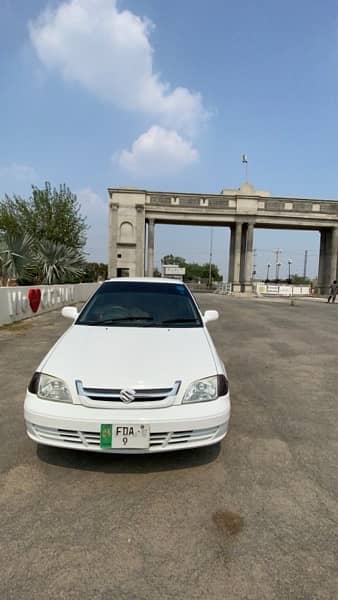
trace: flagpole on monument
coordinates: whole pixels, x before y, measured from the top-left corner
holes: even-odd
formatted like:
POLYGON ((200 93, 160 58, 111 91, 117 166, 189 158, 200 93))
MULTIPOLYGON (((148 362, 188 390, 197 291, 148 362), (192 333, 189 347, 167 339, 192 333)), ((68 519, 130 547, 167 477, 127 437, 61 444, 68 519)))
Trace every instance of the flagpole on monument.
POLYGON ((246 154, 243 154, 242 157, 242 162, 245 166, 245 181, 247 184, 248 180, 248 158, 246 154))

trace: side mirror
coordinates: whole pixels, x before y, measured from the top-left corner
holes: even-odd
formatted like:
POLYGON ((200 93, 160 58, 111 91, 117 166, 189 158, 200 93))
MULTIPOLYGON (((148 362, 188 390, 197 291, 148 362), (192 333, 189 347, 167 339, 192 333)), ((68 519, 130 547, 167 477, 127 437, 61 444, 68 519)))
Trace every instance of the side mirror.
POLYGON ((64 308, 63 306, 61 313, 63 317, 68 318, 74 320, 77 318, 78 314, 77 308, 72 306, 65 306, 64 308))
POLYGON ((219 316, 219 315, 218 311, 214 310, 208 310, 204 313, 203 320, 204 324, 206 324, 209 322, 213 321, 218 320, 219 316))

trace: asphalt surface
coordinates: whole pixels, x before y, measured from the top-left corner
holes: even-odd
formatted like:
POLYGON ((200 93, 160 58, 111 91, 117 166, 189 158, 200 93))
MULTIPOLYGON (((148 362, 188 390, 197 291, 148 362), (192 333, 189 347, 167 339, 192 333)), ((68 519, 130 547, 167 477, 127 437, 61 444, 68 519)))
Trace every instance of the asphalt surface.
POLYGON ((314 301, 284 302, 201 295, 201 307, 219 309, 222 318, 209 326, 219 352, 227 366, 231 385, 233 412, 230 433, 220 446, 158 455, 116 456, 38 447, 24 435, 23 402, 25 387, 38 362, 69 324, 56 311, 11 328, 0 329, 1 450, 0 455, 0 599, 64 599, 141 600, 155 599, 304 600, 334 599, 338 597, 338 437, 337 362, 338 340, 338 307, 314 301))

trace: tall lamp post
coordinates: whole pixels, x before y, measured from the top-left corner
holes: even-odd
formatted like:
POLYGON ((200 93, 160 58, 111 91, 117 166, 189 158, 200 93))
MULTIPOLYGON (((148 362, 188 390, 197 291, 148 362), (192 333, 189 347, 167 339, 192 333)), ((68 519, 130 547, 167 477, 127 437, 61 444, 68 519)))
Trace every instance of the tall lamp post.
POLYGON ((269 281, 269 274, 271 266, 271 265, 269 262, 267 265, 267 275, 266 280, 269 281))
POLYGON ((212 282, 212 264, 213 244, 213 229, 214 228, 210 227, 210 243, 209 262, 209 270, 208 283, 208 287, 211 288, 212 282))
POLYGON ((292 261, 290 258, 288 261, 288 283, 291 284, 291 267, 292 261))
POLYGON ((279 279, 279 273, 281 265, 281 263, 279 262, 277 262, 276 267, 276 283, 279 279))

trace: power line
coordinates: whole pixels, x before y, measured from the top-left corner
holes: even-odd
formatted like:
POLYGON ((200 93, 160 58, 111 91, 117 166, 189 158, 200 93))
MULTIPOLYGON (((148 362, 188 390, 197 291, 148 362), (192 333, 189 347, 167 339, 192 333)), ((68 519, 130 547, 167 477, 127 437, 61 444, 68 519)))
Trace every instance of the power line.
MULTIPOLYGON (((291 254, 295 255, 296 254, 304 256, 304 252, 305 251, 301 250, 286 249, 286 250, 282 251, 287 254, 291 254)), ((275 252, 274 250, 265 248, 257 248, 257 251, 261 253, 271 253, 275 252)), ((320 252, 313 250, 311 250, 307 252, 309 256, 318 256, 320 252)))

